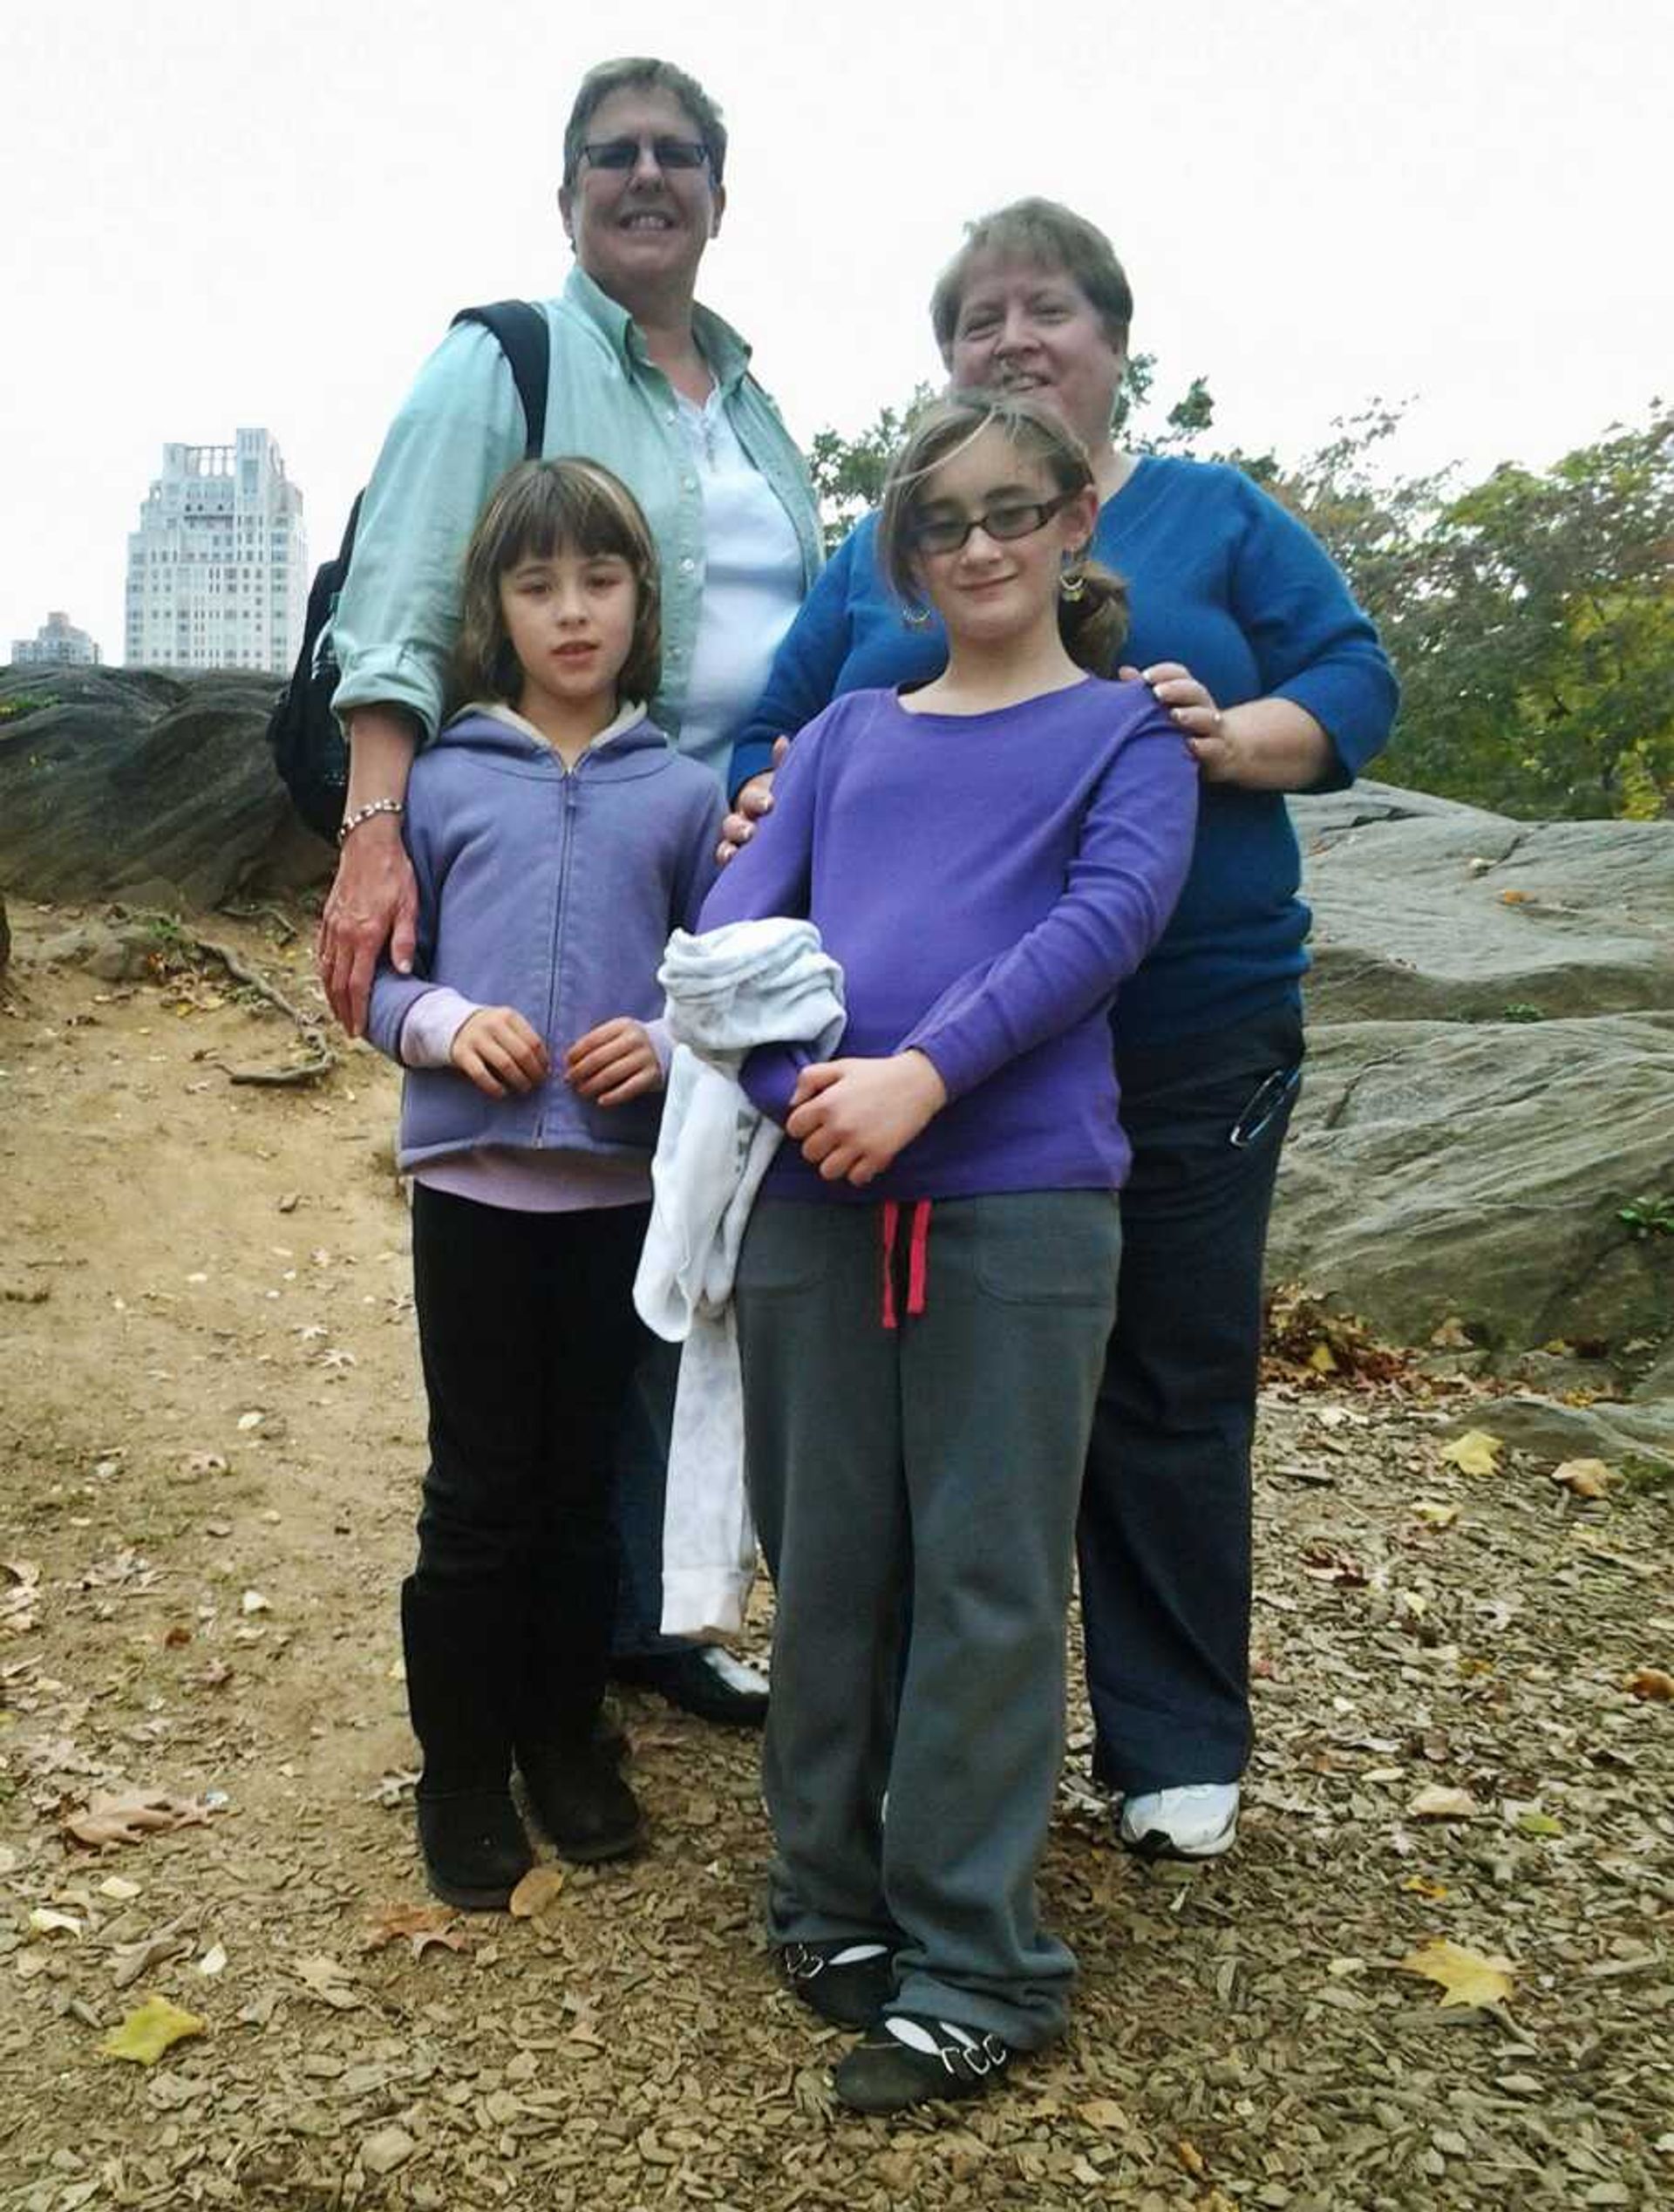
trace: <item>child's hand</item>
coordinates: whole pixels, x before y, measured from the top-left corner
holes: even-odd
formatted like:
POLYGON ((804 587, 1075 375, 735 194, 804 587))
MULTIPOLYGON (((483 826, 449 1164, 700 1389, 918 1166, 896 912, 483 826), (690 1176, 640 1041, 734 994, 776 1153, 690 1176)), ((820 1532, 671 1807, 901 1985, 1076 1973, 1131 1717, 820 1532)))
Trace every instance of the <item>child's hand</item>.
POLYGON ((846 1179, 859 1188, 870 1183, 925 1126, 947 1101, 946 1087, 932 1062, 922 1052, 911 1051, 885 1058, 849 1058, 809 1065, 801 1072, 786 1123, 786 1133, 826 1181, 846 1179))
POLYGON ((483 1008, 470 1016, 454 1034, 450 1050, 451 1061, 479 1088, 491 1097, 500 1098, 509 1091, 525 1094, 547 1078, 550 1064, 543 1040, 521 1014, 509 1006, 483 1008))
POLYGON ((579 1095, 607 1108, 619 1105, 663 1086, 664 1072, 645 1026, 630 1018, 617 1018, 595 1027, 573 1045, 565 1056, 564 1077, 579 1095))

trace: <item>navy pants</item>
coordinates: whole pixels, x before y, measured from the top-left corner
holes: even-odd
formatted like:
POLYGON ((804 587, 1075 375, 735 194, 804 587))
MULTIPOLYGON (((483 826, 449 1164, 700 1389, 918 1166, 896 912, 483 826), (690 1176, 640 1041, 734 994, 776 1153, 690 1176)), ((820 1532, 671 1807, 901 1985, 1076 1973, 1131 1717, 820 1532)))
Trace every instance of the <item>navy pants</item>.
POLYGON ((1086 1465, 1078 1538, 1088 1688, 1097 1731, 1092 1768, 1099 1780, 1129 1793, 1239 1778, 1251 1747, 1248 1664, 1251 1582, 1250 1456, 1261 1339, 1262 1265, 1275 1179, 1303 1050, 1300 1011, 1287 1004, 1234 1029, 1118 1054, 1123 1120, 1134 1152, 1132 1175, 1122 1194, 1122 1246, 1117 1309, 1086 1465))

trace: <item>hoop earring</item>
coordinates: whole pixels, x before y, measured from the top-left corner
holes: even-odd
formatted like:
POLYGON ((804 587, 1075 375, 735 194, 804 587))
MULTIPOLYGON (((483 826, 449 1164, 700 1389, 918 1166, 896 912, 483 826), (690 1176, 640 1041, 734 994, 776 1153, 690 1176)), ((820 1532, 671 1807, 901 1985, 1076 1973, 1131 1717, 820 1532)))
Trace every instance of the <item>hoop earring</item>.
POLYGON ((1086 577, 1084 570, 1065 568, 1060 578, 1059 591, 1063 599, 1072 603, 1079 602, 1086 595, 1086 577))
POLYGON ((901 611, 902 623, 909 630, 920 631, 929 627, 932 618, 931 610, 926 608, 903 604, 901 611))

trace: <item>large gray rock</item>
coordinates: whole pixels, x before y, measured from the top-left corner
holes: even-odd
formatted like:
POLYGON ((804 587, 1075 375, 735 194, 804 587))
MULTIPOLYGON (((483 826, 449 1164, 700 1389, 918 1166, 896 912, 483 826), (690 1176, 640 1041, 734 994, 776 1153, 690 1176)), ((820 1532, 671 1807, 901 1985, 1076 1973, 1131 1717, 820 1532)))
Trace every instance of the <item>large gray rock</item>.
POLYGON ((45 901, 114 897, 194 910, 211 908, 235 892, 262 886, 294 887, 330 872, 330 850, 298 826, 274 771, 263 732, 276 686, 271 677, 229 673, 187 677, 103 668, 0 670, 0 876, 12 891, 45 901))
POLYGON ((1616 1211, 1632 1199, 1674 1188, 1674 1014, 1622 1014, 1525 1025, 1432 1022, 1324 1022, 1312 1029, 1307 1082, 1283 1167, 1269 1271, 1334 1296, 1402 1341, 1422 1344, 1446 1318, 1455 1316, 1492 1347, 1517 1350, 1554 1338, 1601 1338, 1612 1347, 1664 1336, 1674 1311, 1674 1238, 1631 1236, 1616 1211))
POLYGON ((1379 787, 1292 803, 1305 858, 1306 895, 1316 915, 1310 1007, 1315 1019, 1498 1019, 1511 1007, 1527 1018, 1674 1007, 1674 824, 1609 821, 1530 824, 1432 800, 1416 808, 1408 796, 1379 787))

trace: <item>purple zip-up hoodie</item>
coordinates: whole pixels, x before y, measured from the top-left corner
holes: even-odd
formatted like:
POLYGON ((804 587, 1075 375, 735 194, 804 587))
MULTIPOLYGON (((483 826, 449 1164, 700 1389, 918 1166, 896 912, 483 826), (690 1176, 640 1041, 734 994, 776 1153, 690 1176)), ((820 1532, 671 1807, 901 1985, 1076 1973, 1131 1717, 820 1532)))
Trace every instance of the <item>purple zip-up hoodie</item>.
POLYGON ((398 1148, 401 1167, 483 1146, 645 1155, 654 1150, 662 1104, 658 1092, 605 1110, 580 1098, 561 1077, 561 1058, 570 1045, 600 1022, 623 1014, 650 1022, 663 1012, 656 973, 671 928, 689 925, 715 873, 712 855, 725 806, 714 775, 677 752, 663 732, 644 719, 585 752, 570 771, 544 742, 497 717, 466 710, 414 761, 403 825, 420 897, 415 974, 403 977, 384 961, 372 984, 368 1038, 398 1061, 402 1028, 415 1002, 445 984, 480 1004, 514 1005, 547 1041, 554 1072, 531 1092, 492 1099, 454 1068, 407 1070, 398 1148))
MULTIPOLYGON (((1167 925, 1190 862, 1198 772, 1180 732, 1143 684, 1092 678, 1002 710, 963 716, 907 711, 892 691, 859 691, 840 698, 800 732, 774 783, 773 809, 704 902, 702 927, 771 914, 813 919, 845 975, 847 1026, 833 1058, 922 1051, 942 1075, 950 1101, 884 1174, 865 1189, 821 1179, 793 1144, 780 1148, 762 1186, 766 1196, 841 1201, 935 1199, 1006 1191, 1120 1188, 1131 1157, 1119 1122, 1107 1009, 1167 925)), ((750 1056, 742 1079, 757 1106, 782 1121, 806 1049, 769 1046, 750 1056)))

